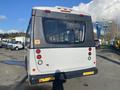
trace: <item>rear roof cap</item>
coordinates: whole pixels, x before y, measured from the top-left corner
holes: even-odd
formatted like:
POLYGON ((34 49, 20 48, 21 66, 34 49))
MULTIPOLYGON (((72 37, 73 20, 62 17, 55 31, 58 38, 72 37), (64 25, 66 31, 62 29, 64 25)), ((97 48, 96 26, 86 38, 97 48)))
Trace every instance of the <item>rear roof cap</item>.
POLYGON ((59 6, 51 7, 43 7, 45 6, 42 7, 39 6, 31 8, 34 10, 48 10, 54 12, 66 13, 70 14, 74 14, 81 15, 90 16, 90 15, 84 12, 80 12, 75 10, 71 8, 59 6))

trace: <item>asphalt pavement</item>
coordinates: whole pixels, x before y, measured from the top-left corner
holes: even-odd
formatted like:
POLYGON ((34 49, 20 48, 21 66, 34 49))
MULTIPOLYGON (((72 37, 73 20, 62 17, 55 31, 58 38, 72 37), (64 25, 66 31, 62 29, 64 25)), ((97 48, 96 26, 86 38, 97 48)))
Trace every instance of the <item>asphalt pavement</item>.
MULTIPOLYGON (((65 83, 63 85, 64 90, 119 90, 120 86, 120 54, 117 53, 113 51, 115 50, 106 49, 99 49, 101 50, 97 50, 97 62, 98 74, 91 76, 82 77, 70 79, 65 83)), ((52 90, 52 83, 47 83, 35 86, 29 86, 27 80, 21 86, 16 88, 16 87, 23 78, 25 77, 26 73, 26 72, 23 66, 17 65, 9 65, 5 63, 0 63, 0 90, 35 90, 52 90)), ((11 51, 3 49, 0 49, 0 61, 13 60, 20 61, 24 61, 25 50, 17 51, 11 51)))

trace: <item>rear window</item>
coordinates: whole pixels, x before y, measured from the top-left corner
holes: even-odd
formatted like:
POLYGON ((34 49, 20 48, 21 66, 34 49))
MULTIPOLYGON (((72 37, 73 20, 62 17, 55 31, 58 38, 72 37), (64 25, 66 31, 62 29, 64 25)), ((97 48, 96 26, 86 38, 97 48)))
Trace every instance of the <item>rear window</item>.
POLYGON ((58 44, 78 44, 83 42, 84 41, 85 31, 85 24, 84 22, 76 21, 61 20, 59 19, 43 18, 43 23, 44 35, 47 43, 58 44))

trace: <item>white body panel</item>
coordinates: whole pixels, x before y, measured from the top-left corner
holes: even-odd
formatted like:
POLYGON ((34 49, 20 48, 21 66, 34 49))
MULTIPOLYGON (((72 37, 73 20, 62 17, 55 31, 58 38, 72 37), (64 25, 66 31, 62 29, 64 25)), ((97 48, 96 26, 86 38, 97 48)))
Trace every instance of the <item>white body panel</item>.
POLYGON ((20 49, 24 48, 23 47, 23 45, 21 44, 12 44, 13 48, 17 48, 16 47, 20 49))
POLYGON ((86 12, 80 12, 72 8, 68 8, 68 7, 61 7, 61 6, 56 6, 56 7, 40 7, 38 6, 38 7, 33 7, 33 9, 35 9, 35 10, 49 10, 54 12, 60 12, 60 13, 71 13, 71 14, 78 14, 79 15, 81 13, 81 14, 90 15, 87 13, 86 12), (62 9, 63 11, 68 11, 68 12, 61 12, 62 9), (70 11, 70 12, 69 12, 70 11))
POLYGON ((36 53, 36 49, 30 49, 28 54, 29 58, 28 65, 28 70, 29 68, 28 73, 31 75, 38 75, 54 73, 59 70, 59 71, 64 72, 74 71, 86 69, 96 67, 96 64, 93 62, 96 62, 96 55, 95 48, 92 48, 92 51, 90 51, 92 54, 90 55, 91 59, 92 60, 88 60, 89 54, 88 56, 89 50, 87 49, 89 48, 80 48, 76 47, 78 48, 53 48, 41 49, 41 51, 40 55, 42 56, 41 61, 42 59, 43 63, 42 65, 38 65, 38 60, 36 58, 37 54, 36 53), (36 70, 34 71, 33 72, 33 67, 36 70))

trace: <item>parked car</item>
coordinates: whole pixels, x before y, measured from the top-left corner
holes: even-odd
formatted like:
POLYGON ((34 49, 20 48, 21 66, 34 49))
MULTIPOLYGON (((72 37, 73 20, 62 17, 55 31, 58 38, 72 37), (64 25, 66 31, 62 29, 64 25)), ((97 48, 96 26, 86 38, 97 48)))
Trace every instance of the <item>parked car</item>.
POLYGON ((6 48, 9 49, 10 49, 13 42, 11 41, 12 42, 7 42, 6 48))
POLYGON ((100 43, 99 40, 96 39, 95 42, 95 46, 96 48, 100 47, 100 43))
POLYGON ((2 47, 5 48, 7 47, 7 43, 9 42, 6 41, 2 41, 1 44, 2 42, 2 47))
POLYGON ((13 42, 8 43, 7 48, 11 49, 12 50, 19 50, 24 48, 23 44, 21 42, 17 41, 13 41, 13 42))
POLYGON ((2 42, 0 40, 0 49, 2 46, 2 42))

